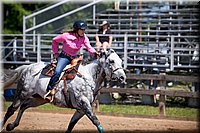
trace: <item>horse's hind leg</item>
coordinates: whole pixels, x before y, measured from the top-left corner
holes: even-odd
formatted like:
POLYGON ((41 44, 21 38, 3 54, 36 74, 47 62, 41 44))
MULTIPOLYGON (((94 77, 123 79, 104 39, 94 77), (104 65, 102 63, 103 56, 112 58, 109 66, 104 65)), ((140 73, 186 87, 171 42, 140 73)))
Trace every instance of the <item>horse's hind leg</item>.
POLYGON ((7 110, 6 115, 5 113, 4 119, 2 125, 3 127, 7 121, 14 113, 19 107, 21 104, 21 100, 14 100, 12 104, 11 104, 7 110))
POLYGON ((2 126, 4 126, 7 121, 14 113, 21 105, 24 100, 25 100, 22 96, 22 94, 21 96, 23 90, 23 86, 22 83, 24 82, 18 82, 17 84, 17 88, 15 94, 14 93, 14 98, 12 103, 7 110, 6 115, 5 113, 4 119, 2 123, 2 126))
POLYGON ((30 98, 26 100, 25 100, 22 104, 19 111, 17 116, 14 122, 13 123, 9 123, 6 128, 7 131, 11 131, 12 130, 19 125, 19 123, 24 112, 24 111, 30 107, 36 107, 41 105, 47 103, 46 101, 41 98, 30 98))

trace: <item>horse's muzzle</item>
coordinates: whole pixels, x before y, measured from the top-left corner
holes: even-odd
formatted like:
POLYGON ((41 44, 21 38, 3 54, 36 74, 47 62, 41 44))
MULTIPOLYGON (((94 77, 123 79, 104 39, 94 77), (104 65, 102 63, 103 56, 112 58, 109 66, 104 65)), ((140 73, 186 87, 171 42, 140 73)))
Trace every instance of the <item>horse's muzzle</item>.
POLYGON ((118 80, 121 82, 119 83, 126 84, 126 77, 122 76, 120 76, 118 80))
POLYGON ((126 84, 126 76, 124 71, 123 68, 118 68, 114 70, 111 76, 111 78, 113 81, 117 81, 121 83, 126 84))
POLYGON ((113 82, 114 81, 117 81, 123 84, 126 84, 126 76, 122 76, 118 77, 112 77, 113 82))

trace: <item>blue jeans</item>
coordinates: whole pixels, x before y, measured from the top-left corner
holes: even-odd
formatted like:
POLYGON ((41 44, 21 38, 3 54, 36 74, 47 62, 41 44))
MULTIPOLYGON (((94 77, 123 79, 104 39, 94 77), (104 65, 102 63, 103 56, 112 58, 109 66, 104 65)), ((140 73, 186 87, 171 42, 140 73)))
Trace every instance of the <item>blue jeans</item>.
POLYGON ((47 87, 47 91, 50 90, 52 90, 56 84, 59 79, 60 76, 63 70, 67 65, 71 63, 72 59, 67 56, 62 52, 59 54, 59 56, 57 60, 57 65, 53 75, 51 78, 47 87))

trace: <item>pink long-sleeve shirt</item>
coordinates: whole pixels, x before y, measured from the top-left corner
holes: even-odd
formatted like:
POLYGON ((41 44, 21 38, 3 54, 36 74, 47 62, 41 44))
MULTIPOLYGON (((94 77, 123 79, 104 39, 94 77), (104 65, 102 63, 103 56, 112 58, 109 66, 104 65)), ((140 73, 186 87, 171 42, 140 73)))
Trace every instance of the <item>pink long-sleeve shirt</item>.
POLYGON ((82 37, 77 37, 75 33, 71 32, 66 32, 68 33, 64 33, 53 38, 52 43, 52 49, 54 53, 58 53, 59 45, 59 43, 63 43, 62 50, 66 53, 72 56, 75 56, 82 46, 83 45, 85 46, 90 53, 95 53, 96 51, 90 44, 88 37, 84 34, 84 36, 82 37))

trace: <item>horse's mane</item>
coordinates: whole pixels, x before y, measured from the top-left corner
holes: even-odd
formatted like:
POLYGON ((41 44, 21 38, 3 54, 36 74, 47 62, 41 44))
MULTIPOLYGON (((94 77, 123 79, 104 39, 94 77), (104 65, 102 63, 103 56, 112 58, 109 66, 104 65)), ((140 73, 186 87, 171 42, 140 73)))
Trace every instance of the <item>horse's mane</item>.
POLYGON ((88 72, 86 73, 91 73, 95 65, 96 67, 99 63, 98 60, 95 60, 93 61, 88 64, 81 64, 80 67, 81 71, 88 72))

